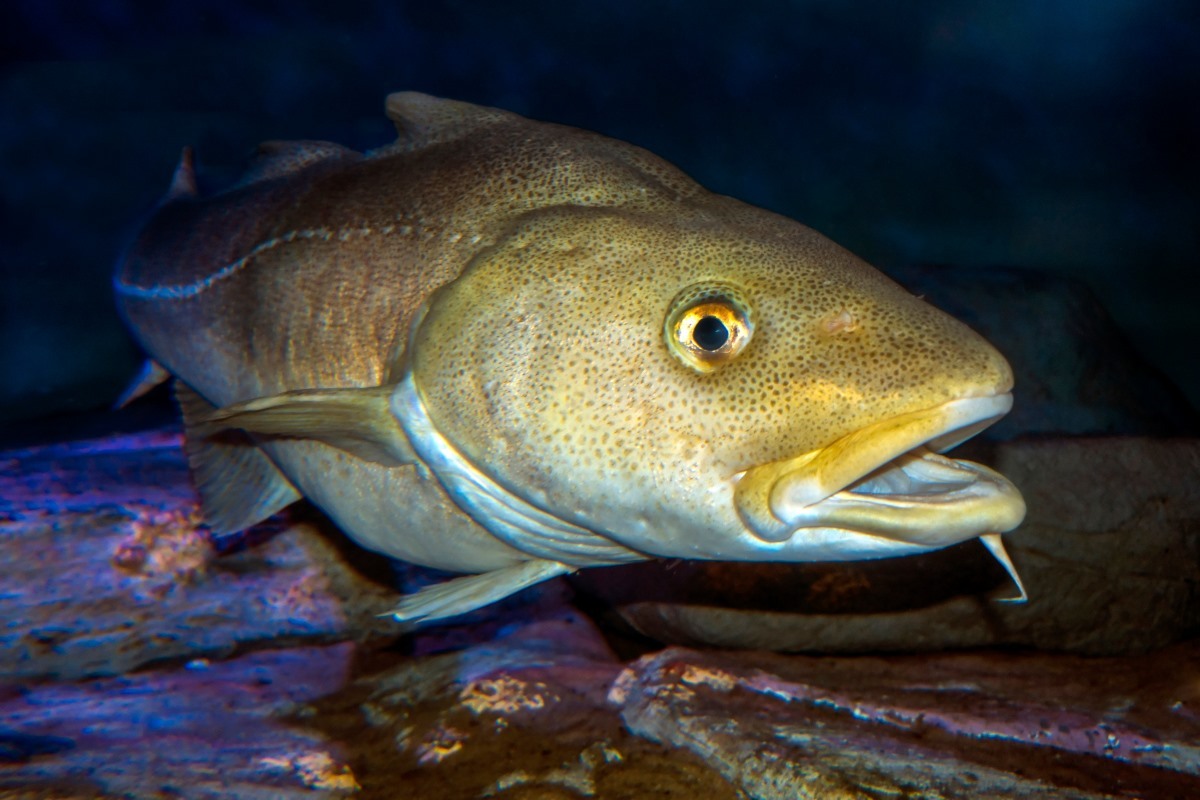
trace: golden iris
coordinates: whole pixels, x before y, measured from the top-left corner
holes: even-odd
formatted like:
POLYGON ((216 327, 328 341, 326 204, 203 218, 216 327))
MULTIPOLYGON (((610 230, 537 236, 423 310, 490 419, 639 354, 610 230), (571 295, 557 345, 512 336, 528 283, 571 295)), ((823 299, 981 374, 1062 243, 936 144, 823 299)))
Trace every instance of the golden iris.
POLYGON ((734 287, 715 283, 693 285, 683 290, 672 303, 664 325, 664 334, 669 351, 688 366, 700 372, 710 372, 734 359, 749 343, 753 330, 750 307, 742 292, 734 287))

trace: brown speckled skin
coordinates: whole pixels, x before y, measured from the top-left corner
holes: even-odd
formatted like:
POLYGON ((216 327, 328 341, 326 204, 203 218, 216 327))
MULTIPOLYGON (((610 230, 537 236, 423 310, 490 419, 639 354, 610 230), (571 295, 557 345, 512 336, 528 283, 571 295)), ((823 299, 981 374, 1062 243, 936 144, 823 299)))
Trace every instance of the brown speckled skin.
MULTIPOLYGON (((696 493, 749 467, 807 452, 879 419, 966 396, 1008 391, 1012 376, 1003 358, 975 333, 907 292, 849 253, 795 221, 707 192, 667 163, 638 148, 591 133, 413 93, 388 98, 401 135, 396 144, 365 157, 328 146, 322 160, 205 200, 179 199, 165 205, 135 244, 117 279, 122 311, 151 355, 217 406, 298 388, 371 386, 393 382, 409 363, 436 425, 470 460, 511 491, 577 524, 614 535, 625 518, 653 527, 664 514, 680 526, 729 527, 696 493), (738 285, 754 308, 755 332, 745 352, 707 376, 690 369, 667 351, 661 326, 673 299, 690 285, 714 280, 738 285), (413 317, 425 302, 429 310, 405 353, 413 317)), ((267 449, 294 483, 366 544, 412 560, 464 571, 495 568, 522 558, 460 515, 439 487, 410 467, 382 468, 314 443, 288 442, 267 449), (397 531, 365 531, 344 507, 377 504, 374 520, 413 514, 397 531), (431 525, 478 551, 456 558, 419 543, 431 525)), ((704 556, 708 551, 667 541, 651 553, 704 556)))

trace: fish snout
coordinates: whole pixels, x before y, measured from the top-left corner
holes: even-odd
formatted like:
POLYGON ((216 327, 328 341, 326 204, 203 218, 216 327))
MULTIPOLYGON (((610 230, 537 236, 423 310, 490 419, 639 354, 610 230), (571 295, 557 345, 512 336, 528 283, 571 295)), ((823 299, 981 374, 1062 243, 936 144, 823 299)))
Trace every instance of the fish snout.
POLYGON ((1015 382, 1012 367, 1002 353, 983 337, 976 334, 985 350, 986 356, 981 359, 982 363, 978 385, 966 396, 974 396, 981 397, 1008 394, 1013 390, 1015 382))

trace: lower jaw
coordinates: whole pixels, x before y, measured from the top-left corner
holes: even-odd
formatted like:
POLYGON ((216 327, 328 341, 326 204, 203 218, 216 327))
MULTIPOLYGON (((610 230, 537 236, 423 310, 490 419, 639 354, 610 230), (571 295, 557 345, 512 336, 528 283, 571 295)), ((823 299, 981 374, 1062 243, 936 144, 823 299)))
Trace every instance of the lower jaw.
POLYGON ((834 528, 924 547, 940 547, 991 533, 1000 533, 1015 529, 1024 518, 1025 504, 1018 489, 1003 476, 985 466, 965 461, 957 461, 957 467, 973 476, 973 483, 951 492, 904 495, 864 494, 843 490, 820 502, 801 509, 787 521, 792 526, 793 536, 802 535, 806 528, 834 528))
POLYGON ((860 500, 845 489, 885 464, 931 450, 946 450, 992 424, 1011 408, 1011 394, 954 400, 880 421, 845 436, 823 448, 794 458, 755 467, 740 476, 734 490, 738 513, 749 530, 764 542, 784 542, 800 527, 835 526, 927 545, 943 546, 982 533, 1009 529, 1019 523, 1024 508, 1018 491, 1001 476, 982 466, 961 462, 969 483, 978 485, 974 494, 946 492, 940 502, 925 496, 906 503, 903 495, 888 501, 875 494, 860 500))

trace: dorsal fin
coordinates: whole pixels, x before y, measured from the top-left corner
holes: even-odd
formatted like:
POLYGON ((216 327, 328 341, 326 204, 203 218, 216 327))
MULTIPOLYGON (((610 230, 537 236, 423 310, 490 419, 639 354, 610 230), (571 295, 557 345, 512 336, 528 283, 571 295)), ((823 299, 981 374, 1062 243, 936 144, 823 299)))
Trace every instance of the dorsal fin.
POLYGON ((240 182, 242 186, 261 181, 292 175, 318 163, 334 160, 358 160, 362 155, 351 149, 332 142, 313 140, 297 140, 293 141, 274 140, 261 143, 256 149, 254 160, 240 182))
POLYGON ((478 129, 507 120, 520 119, 519 115, 506 111, 459 101, 439 98, 417 92, 408 91, 390 94, 386 99, 386 114, 396 126, 398 137, 395 143, 386 149, 390 151, 409 151, 458 139, 478 129))
POLYGON ((162 201, 164 203, 176 200, 193 198, 199 195, 195 172, 195 160, 193 148, 185 145, 182 149, 180 158, 173 175, 171 183, 162 201))
POLYGON ((270 459, 243 430, 222 431, 220 436, 211 438, 196 431, 200 421, 213 413, 215 408, 178 379, 175 384, 177 399, 182 412, 185 426, 185 449, 206 520, 215 533, 222 535, 236 532, 262 521, 301 498, 300 494, 270 459))

